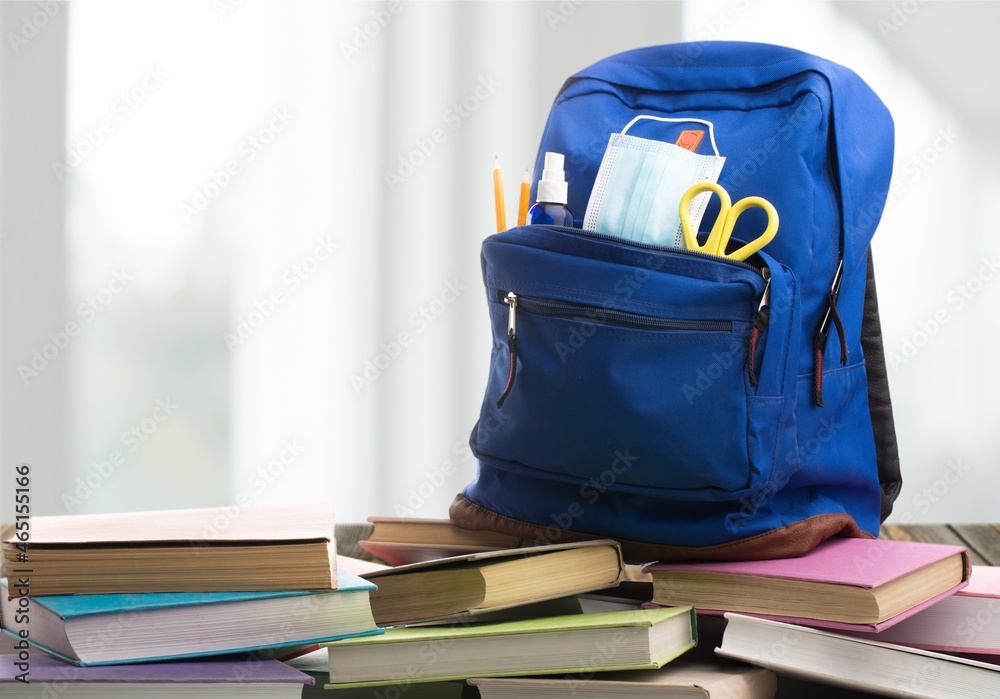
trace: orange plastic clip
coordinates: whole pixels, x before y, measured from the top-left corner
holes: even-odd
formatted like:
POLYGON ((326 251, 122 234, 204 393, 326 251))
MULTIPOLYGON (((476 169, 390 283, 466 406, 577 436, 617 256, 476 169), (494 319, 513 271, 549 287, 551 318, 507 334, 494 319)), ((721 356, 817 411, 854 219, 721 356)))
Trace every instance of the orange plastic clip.
POLYGON ((703 138, 705 133, 703 130, 683 130, 674 144, 689 151, 695 152, 703 138))

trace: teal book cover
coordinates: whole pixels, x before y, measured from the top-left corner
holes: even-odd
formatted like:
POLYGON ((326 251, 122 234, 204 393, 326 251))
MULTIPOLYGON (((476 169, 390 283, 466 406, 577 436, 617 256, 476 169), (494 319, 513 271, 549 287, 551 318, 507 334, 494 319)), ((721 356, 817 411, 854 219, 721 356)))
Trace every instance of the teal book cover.
POLYGON ((121 593, 41 596, 31 598, 33 604, 48 609, 63 619, 68 619, 99 614, 116 614, 120 613, 247 601, 308 596, 320 594, 335 594, 361 590, 372 591, 377 587, 366 580, 346 571, 338 571, 338 590, 310 591, 291 590, 287 591, 252 591, 121 593))
MULTIPOLYGON (((347 571, 338 571, 338 590, 306 591, 208 592, 63 595, 29 597, 29 643, 52 655, 81 666, 131 663, 279 649, 291 652, 323 642, 382 633, 372 617, 369 594, 377 586, 347 571)), ((18 600, 7 600, 6 587, 0 593, 4 633, 16 637, 20 626, 15 626, 13 610, 18 600)), ((282 658, 282 652, 269 654, 282 658)))

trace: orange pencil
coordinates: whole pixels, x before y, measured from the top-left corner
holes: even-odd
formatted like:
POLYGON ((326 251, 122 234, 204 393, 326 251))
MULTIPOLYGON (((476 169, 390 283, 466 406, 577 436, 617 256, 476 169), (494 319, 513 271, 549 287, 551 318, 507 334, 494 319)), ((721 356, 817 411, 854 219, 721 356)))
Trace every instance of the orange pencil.
POLYGON ((506 222, 505 206, 503 189, 502 174, 498 158, 499 157, 495 156, 494 169, 493 173, 497 231, 501 232, 507 229, 506 222))
POLYGON ((523 226, 526 224, 530 201, 530 192, 531 182, 528 169, 526 169, 520 187, 520 193, 517 226, 523 226))

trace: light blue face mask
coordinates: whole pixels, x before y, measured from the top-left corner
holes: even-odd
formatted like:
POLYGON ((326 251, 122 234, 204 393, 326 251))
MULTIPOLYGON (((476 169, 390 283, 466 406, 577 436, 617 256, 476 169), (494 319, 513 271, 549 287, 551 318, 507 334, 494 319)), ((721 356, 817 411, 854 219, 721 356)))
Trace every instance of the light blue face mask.
MULTIPOLYGON (((685 118, 668 118, 640 115, 627 124, 619 134, 612 134, 597 175, 586 212, 583 228, 637 242, 668 247, 684 247, 679 211, 680 196, 693 184, 703 181, 717 182, 726 158, 719 156, 712 123, 701 119, 685 118), (714 155, 699 155, 671 143, 625 135, 640 118, 672 123, 695 123, 707 128, 714 155)), ((693 198, 689 211, 689 219, 695 228, 699 225, 710 197, 708 192, 693 198)))

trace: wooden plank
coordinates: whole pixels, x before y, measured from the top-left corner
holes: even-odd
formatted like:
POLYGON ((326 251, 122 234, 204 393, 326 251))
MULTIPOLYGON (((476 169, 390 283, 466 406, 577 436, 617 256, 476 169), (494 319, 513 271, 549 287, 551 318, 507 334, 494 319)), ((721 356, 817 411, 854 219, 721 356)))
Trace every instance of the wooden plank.
POLYGON ((976 547, 970 546, 968 542, 958 534, 948 525, 902 525, 884 524, 880 532, 880 537, 887 539, 914 541, 955 545, 967 547, 970 551, 970 560, 973 565, 988 565, 987 559, 980 553, 976 547))
MULTIPOLYGON (((0 541, 3 541, 15 535, 15 528, 14 524, 5 524, 0 524, 0 541)), ((1 555, 0 558, 0 577, 6 577, 5 565, 1 555)))
POLYGON ((982 560, 981 564, 973 560, 973 564, 990 565, 1000 565, 1000 525, 950 525, 952 529, 960 539, 964 541, 970 549, 975 551, 982 560))
POLYGON ((884 524, 880 532, 880 538, 935 543, 956 543, 958 537, 950 530, 946 524, 936 525, 904 525, 884 524))
POLYGON ((370 561, 381 562, 380 560, 360 547, 357 542, 370 538, 374 526, 370 523, 344 523, 335 525, 335 535, 338 554, 370 561))

